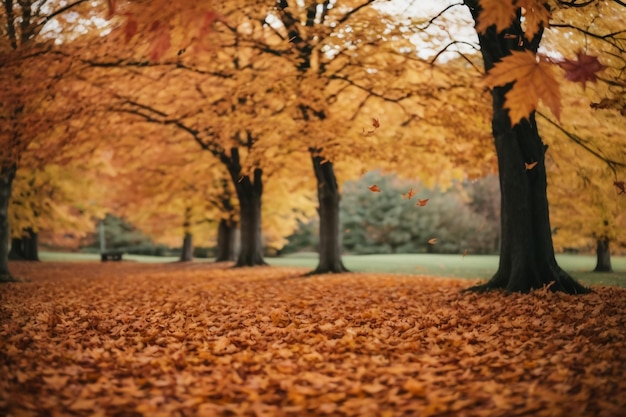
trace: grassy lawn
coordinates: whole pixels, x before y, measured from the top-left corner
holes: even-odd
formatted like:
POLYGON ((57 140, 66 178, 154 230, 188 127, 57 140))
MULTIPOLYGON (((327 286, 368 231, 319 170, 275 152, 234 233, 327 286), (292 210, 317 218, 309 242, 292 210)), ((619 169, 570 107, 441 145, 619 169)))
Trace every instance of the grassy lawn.
MULTIPOLYGON (((464 257, 460 255, 418 254, 381 254, 379 255, 347 255, 342 258, 346 267, 355 272, 390 273, 413 274, 446 277, 489 279, 496 270, 498 265, 498 255, 469 255, 464 257)), ((588 285, 611 285, 626 287, 626 257, 612 257, 612 263, 615 273, 597 273, 591 272, 595 265, 595 255, 582 255, 562 254, 557 256, 557 260, 562 267, 580 281, 588 285)), ((275 266, 293 266, 314 268, 317 263, 317 253, 299 253, 275 258, 267 258, 268 263, 275 266)), ((40 256, 43 261, 99 261, 99 254, 61 253, 41 252, 40 256)), ((159 257, 136 255, 124 255, 124 259, 129 261, 154 263, 163 262, 175 262, 177 257, 159 257)), ((212 261, 203 259, 198 261, 212 261)))

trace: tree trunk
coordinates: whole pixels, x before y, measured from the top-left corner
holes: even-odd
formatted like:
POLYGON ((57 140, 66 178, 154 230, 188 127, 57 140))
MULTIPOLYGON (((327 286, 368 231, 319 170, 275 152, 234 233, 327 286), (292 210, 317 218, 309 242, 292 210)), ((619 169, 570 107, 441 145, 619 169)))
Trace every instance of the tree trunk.
POLYGON ((337 181, 335 176, 333 164, 330 162, 324 162, 324 158, 312 151, 312 158, 313 166, 317 181, 318 197, 319 206, 318 210, 319 216, 319 246, 318 250, 319 256, 318 266, 307 274, 337 273, 348 272, 347 268, 343 265, 341 255, 339 208, 340 196, 337 181))
MULTIPOLYGON (((510 86, 498 87, 492 91, 493 103, 492 127, 498 160, 501 195, 501 240, 499 268, 491 280, 485 284, 471 289, 481 291, 501 288, 509 292, 526 292, 549 285, 551 290, 572 293, 582 293, 590 291, 578 283, 558 266, 554 253, 549 217, 546 171, 544 162, 546 147, 539 136, 534 114, 512 127, 508 112, 504 107, 505 95, 510 86), (527 170, 524 163, 538 162, 534 168, 527 170)), ((521 10, 511 27, 499 34, 493 25, 483 34, 478 34, 485 67, 487 71, 497 62, 513 50, 528 50, 536 52, 542 35, 542 30, 531 40, 525 39, 521 27, 521 10)), ((477 0, 465 0, 476 22, 481 10, 477 0)))
POLYGON ((12 189, 12 185, 16 170, 16 166, 3 167, 0 168, 0 282, 12 282, 16 281, 11 275, 9 271, 8 259, 9 251, 9 241, 10 237, 8 219, 8 210, 12 189))
POLYGON ((613 272, 611 262, 610 250, 609 243, 610 243, 608 238, 597 239, 597 250, 596 248, 597 260, 596 266, 593 272, 613 272))
POLYGON ((236 240, 236 226, 234 222, 230 220, 222 219, 219 224, 218 231, 216 262, 222 262, 235 261, 236 257, 236 252, 235 248, 236 240))
POLYGON ((182 262, 189 262, 193 260, 193 235, 189 232, 185 232, 184 236, 182 249, 179 261, 182 262))
POLYGON ((28 228, 24 230, 25 234, 20 238, 11 238, 11 248, 8 256, 10 260, 39 261, 38 252, 38 233, 34 232, 32 228, 28 228))
POLYGON ((8 256, 8 260, 24 260, 24 254, 23 243, 22 238, 11 237, 11 241, 10 250, 8 256))

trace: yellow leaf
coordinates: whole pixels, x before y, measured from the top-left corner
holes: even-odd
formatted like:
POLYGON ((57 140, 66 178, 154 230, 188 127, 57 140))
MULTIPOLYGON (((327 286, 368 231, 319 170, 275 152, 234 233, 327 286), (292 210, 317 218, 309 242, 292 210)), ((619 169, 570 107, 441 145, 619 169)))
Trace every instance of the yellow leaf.
POLYGON ((488 27, 495 25, 498 32, 500 32, 509 27, 515 18, 516 8, 513 3, 513 0, 480 0, 480 4, 482 8, 476 27, 477 32, 485 32, 488 27))
POLYGON ((513 51, 511 55, 504 58, 491 69, 485 79, 485 83, 491 87, 502 86, 514 82, 513 86, 506 96, 505 108, 509 109, 509 113, 512 125, 516 124, 537 108, 540 98, 550 109, 558 120, 560 116, 561 106, 559 84, 554 74, 554 69, 551 64, 537 59, 536 55, 529 51, 513 51))

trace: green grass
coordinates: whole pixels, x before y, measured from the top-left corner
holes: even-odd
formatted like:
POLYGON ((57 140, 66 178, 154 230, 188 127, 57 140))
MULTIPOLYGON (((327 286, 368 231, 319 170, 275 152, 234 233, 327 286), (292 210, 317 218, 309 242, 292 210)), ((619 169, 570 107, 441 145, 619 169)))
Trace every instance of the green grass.
MULTIPOLYGON (((470 255, 463 257, 459 255, 419 254, 384 254, 379 255, 347 255, 343 257, 344 265, 353 272, 369 272, 417 274, 448 277, 489 279, 497 270, 499 257, 495 255, 470 255)), ((615 273, 597 273, 591 272, 595 266, 595 256, 589 255, 581 255, 561 254, 556 256, 559 265, 577 279, 588 285, 614 285, 626 287, 626 257, 612 257, 612 263, 615 273)), ((284 266, 304 266, 312 268, 316 266, 317 258, 316 254, 292 254, 281 258, 269 258, 268 262, 273 265, 284 266)))
MULTIPOLYGON (((463 257, 459 255, 421 254, 382 254, 380 255, 345 255, 343 258, 345 266, 352 271, 359 272, 415 274, 448 277, 489 279, 498 267, 498 255, 470 255, 463 257)), ((591 272, 595 265, 595 256, 589 255, 579 255, 564 254, 556 256, 561 267, 583 283, 589 285, 610 285, 626 287, 626 257, 613 257, 612 262, 614 273, 597 273, 591 272)), ((280 257, 266 259, 269 264, 277 266, 297 266, 313 268, 317 265, 317 253, 299 253, 280 257)), ((44 261, 99 261, 101 257, 97 254, 40 252, 40 258, 44 261)), ((139 262, 175 262, 177 257, 159 257, 136 255, 124 255, 124 260, 139 262)), ((199 261, 212 261, 208 259, 199 261)))

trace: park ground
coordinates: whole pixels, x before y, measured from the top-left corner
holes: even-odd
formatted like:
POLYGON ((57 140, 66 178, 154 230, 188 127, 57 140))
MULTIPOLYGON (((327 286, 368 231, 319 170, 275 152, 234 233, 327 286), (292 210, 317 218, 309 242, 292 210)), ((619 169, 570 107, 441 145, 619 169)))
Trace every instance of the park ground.
POLYGON ((307 268, 290 266, 241 269, 204 262, 185 263, 97 262, 71 262, 11 263, 14 275, 28 282, 0 285, 0 415, 15 416, 319 416, 624 416, 626 404, 626 289, 593 284, 594 293, 578 296, 553 293, 544 288, 528 294, 470 293, 461 291, 479 280, 373 272, 303 278, 307 268))

